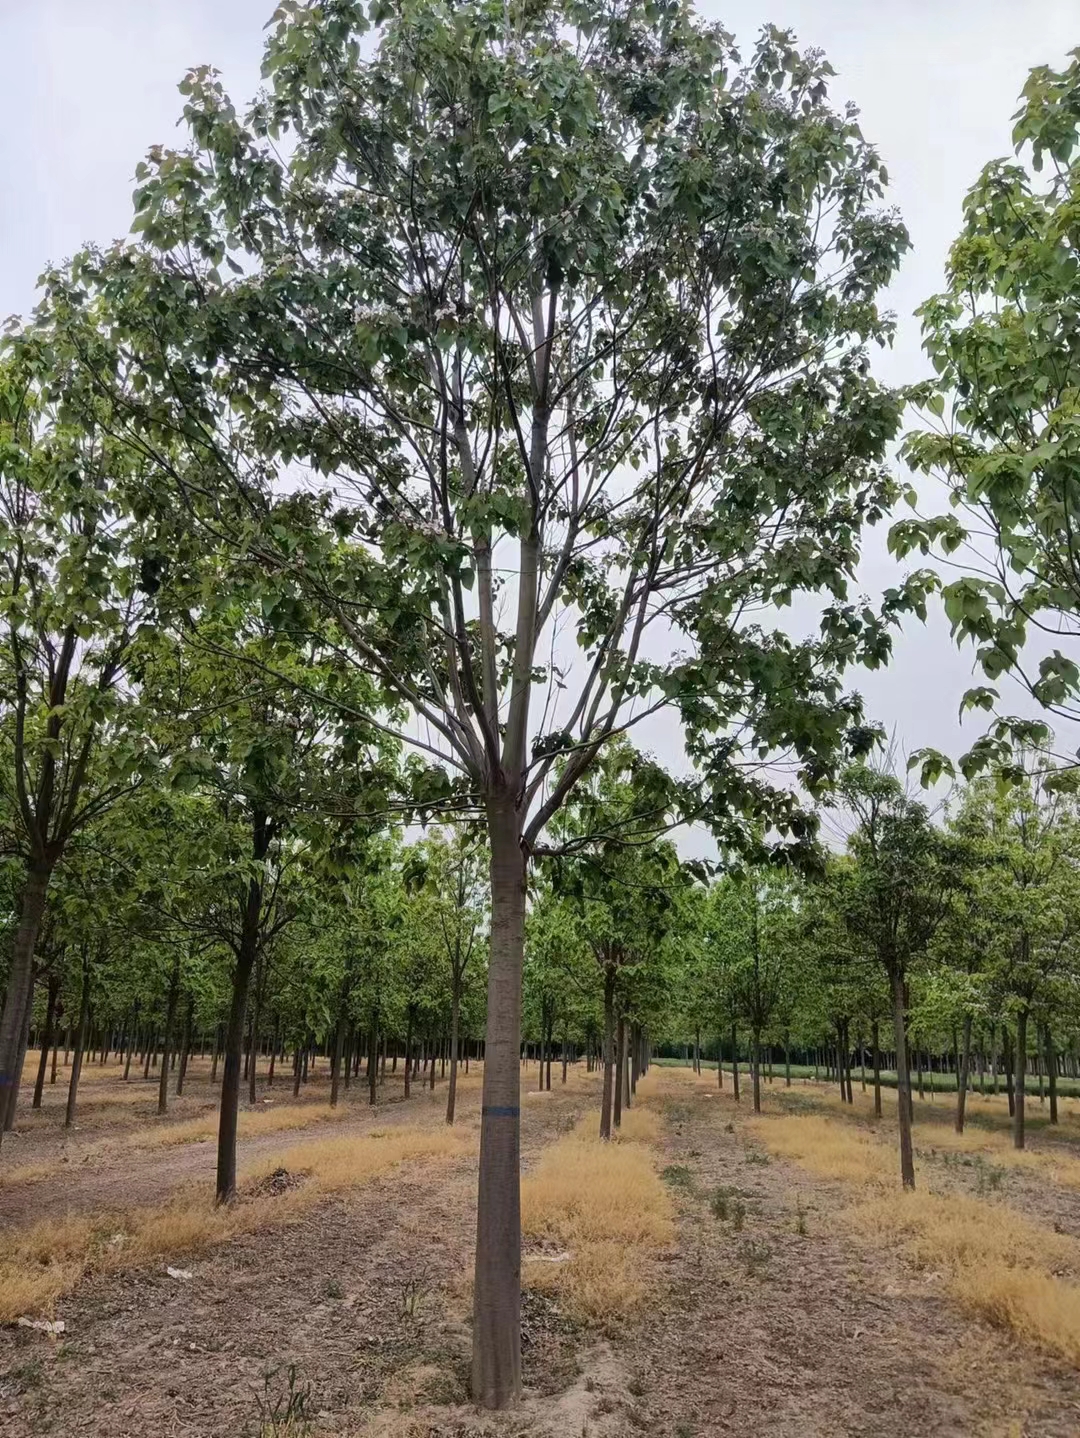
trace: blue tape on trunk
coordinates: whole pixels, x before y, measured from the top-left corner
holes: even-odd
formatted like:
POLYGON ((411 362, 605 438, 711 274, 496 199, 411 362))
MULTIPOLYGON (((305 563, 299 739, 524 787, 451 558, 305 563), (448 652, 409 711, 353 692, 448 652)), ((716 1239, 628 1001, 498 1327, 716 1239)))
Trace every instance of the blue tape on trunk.
POLYGON ((505 1117, 518 1117, 521 1109, 517 1106, 482 1106, 482 1116, 505 1117))

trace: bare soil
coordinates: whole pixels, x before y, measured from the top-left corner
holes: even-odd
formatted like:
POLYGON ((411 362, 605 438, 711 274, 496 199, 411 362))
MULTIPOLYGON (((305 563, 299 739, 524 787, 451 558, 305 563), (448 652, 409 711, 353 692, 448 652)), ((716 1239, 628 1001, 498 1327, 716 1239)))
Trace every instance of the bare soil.
MULTIPOLYGON (((932 1275, 916 1275, 891 1256, 862 1251, 837 1217, 851 1193, 761 1153, 745 1128, 748 1104, 668 1080, 642 1095, 663 1116, 663 1152, 657 1155, 678 1209, 678 1242, 655 1261, 655 1299, 634 1325, 602 1335, 570 1323, 554 1301, 527 1294, 523 1322, 527 1392, 522 1409, 512 1415, 479 1416, 467 1402, 468 1290, 475 1208, 475 1157, 411 1164, 263 1233, 249 1234, 182 1265, 192 1278, 172 1278, 161 1268, 90 1277, 57 1308, 68 1329, 58 1340, 15 1327, 0 1331, 0 1432, 7 1438, 161 1438, 262 1438, 341 1433, 356 1438, 566 1438, 704 1438, 729 1434, 808 1438, 920 1438, 925 1435, 1049 1438, 1080 1433, 1080 1374, 957 1312, 932 1275), (722 1187, 730 1201, 727 1219, 714 1217, 711 1198, 722 1187)), ((151 1149, 132 1147, 125 1102, 116 1125, 95 1125, 87 1159, 37 1183, 0 1188, 0 1213, 7 1224, 161 1196, 175 1183, 213 1175, 211 1144, 151 1149)), ((331 1128, 263 1135, 242 1145, 241 1161, 317 1137, 405 1122, 440 1123, 446 1088, 419 1091, 407 1106, 390 1079, 374 1114, 351 1088, 347 1116, 331 1128)), ((579 1072, 565 1089, 524 1098, 524 1163, 597 1102, 596 1085, 579 1072)), ((60 1152, 45 1114, 14 1157, 5 1139, 2 1165, 46 1161, 60 1152)), ((474 1078, 459 1095, 459 1123, 477 1128, 479 1090, 474 1078)), ((210 1099, 197 1082, 186 1117, 210 1099)))

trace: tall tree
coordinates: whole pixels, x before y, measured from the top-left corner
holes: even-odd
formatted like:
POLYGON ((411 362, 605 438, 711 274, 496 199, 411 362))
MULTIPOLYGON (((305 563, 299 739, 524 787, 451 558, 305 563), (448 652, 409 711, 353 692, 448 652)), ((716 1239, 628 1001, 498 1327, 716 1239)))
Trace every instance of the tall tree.
MULTIPOLYGON (((839 677, 848 662, 887 655, 887 624, 846 598, 864 523, 881 517, 897 492, 881 463, 898 421, 898 400, 869 377, 867 345, 890 336, 875 300, 908 243, 896 215, 879 207, 886 174, 851 113, 829 107, 826 64, 768 28, 745 64, 727 32, 696 18, 687 0, 631 0, 603 9, 579 0, 412 0, 372 10, 359 0, 278 8, 263 61, 269 89, 242 122, 208 67, 184 81, 190 148, 152 151, 136 192, 141 249, 79 259, 77 284, 94 283, 140 378, 126 395, 131 442, 160 461, 164 438, 185 437, 173 481, 201 521, 244 553, 266 589, 298 588, 338 629, 340 656, 376 674, 418 721, 401 732, 455 779, 441 794, 483 814, 490 844, 491 932, 475 1280, 473 1392, 482 1405, 504 1407, 520 1393, 519 1051, 526 867, 554 817, 615 733, 667 705, 682 713, 692 754, 736 831, 747 816, 804 833, 797 805, 760 779, 759 752, 790 751, 810 783, 824 778, 860 708, 839 677), (825 598, 821 634, 801 644, 752 617, 805 591, 825 598), (315 482, 298 489, 290 471, 307 465, 315 482)), ((54 275, 50 291, 62 299, 72 282, 54 275)))

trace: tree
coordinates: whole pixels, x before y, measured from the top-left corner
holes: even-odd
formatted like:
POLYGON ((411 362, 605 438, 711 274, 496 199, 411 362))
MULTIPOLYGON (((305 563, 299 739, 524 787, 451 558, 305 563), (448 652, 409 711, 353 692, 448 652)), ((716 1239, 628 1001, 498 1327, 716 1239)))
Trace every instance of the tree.
POLYGON ((424 843, 424 859, 427 871, 421 902, 426 911, 426 920, 435 932, 443 960, 450 970, 450 1068, 446 1117, 447 1124, 454 1124, 459 1054, 459 1036, 462 995, 470 963, 476 955, 486 921, 487 886, 486 881, 487 855, 474 836, 438 834, 431 837, 424 843))
MULTIPOLYGON (((1061 639, 1075 641, 1080 631, 1080 519, 1076 474, 1080 445, 1080 348, 1076 341, 1078 259, 1073 239, 1080 188, 1080 51, 1062 72, 1039 66, 1029 75, 1013 131, 1018 161, 995 160, 986 166, 965 201, 963 230, 949 253, 946 290, 922 306, 924 341, 936 375, 913 392, 924 406, 928 427, 908 435, 904 451, 911 466, 943 481, 953 510, 943 515, 898 521, 891 530, 890 547, 900 556, 939 545, 951 562, 971 571, 941 589, 944 605, 958 643, 971 640, 988 683, 968 690, 965 706, 994 711, 1000 696, 993 684, 1004 674, 1014 675, 1049 712, 1072 721, 1080 717, 1080 667, 1061 639), (1034 664, 1022 652, 1032 630, 1053 647, 1034 664)), ((1008 765, 1012 745, 1046 737, 1046 725, 1000 716, 963 760, 968 776, 988 763, 1008 765)), ((925 756, 928 776, 952 765, 932 751, 925 756)), ((915 590, 923 591, 925 577, 915 577, 915 590)))
MULTIPOLYGON (((52 876, 70 843, 93 819, 132 791, 157 760, 140 719, 138 671, 153 655, 163 578, 184 564, 185 547, 164 504, 149 512, 143 486, 150 480, 153 464, 111 435, 106 403, 96 398, 84 367, 40 337, 26 337, 0 360, 0 589, 3 653, 0 659, 0 846, 21 858, 23 874, 0 1030, 0 1133, 13 1116, 33 990, 34 954, 52 876)), ((99 358, 102 342, 90 335, 91 352, 99 358)))
POLYGON ((904 1188, 915 1187, 906 1015, 908 977, 913 961, 924 955, 947 911, 949 895, 959 880, 955 857, 923 806, 910 799, 892 774, 858 765, 844 776, 839 793, 855 824, 849 839, 849 851, 856 862, 845 875, 840 897, 848 929, 856 941, 867 945, 880 962, 889 983, 896 1057, 901 1170, 904 1188))
POLYGON ((848 662, 886 657, 888 624, 846 598, 863 524, 881 517, 896 491, 881 462, 898 422, 898 399, 869 378, 866 347, 890 334, 875 302, 908 242, 896 215, 878 208, 886 174, 852 116, 829 108, 826 64, 769 28, 745 65, 725 31, 697 20, 686 0, 636 0, 604 10, 577 0, 419 0, 370 12, 359 0, 279 7, 266 51, 267 93, 242 122, 208 68, 184 81, 190 148, 152 151, 136 192, 140 248, 80 257, 74 277, 50 276, 51 298, 90 284, 133 365, 125 395, 130 441, 158 461, 178 433, 186 451, 171 473, 192 514, 251 562, 265 591, 297 590, 338 631, 340 657, 376 675, 418 721, 399 733, 438 760, 429 798, 482 813, 490 843, 491 929, 475 1283, 473 1394, 485 1406, 505 1407, 520 1391, 519 1045, 527 862, 613 734, 667 705, 681 713, 701 780, 720 800, 728 840, 751 818, 801 842, 809 825, 788 793, 761 780, 758 754, 789 752, 810 784, 826 778, 860 709, 839 677, 848 662), (825 596, 821 634, 802 643, 750 617, 803 591, 825 596), (567 617, 581 644, 569 653, 554 637, 567 617), (321 483, 274 483, 301 464, 321 483))

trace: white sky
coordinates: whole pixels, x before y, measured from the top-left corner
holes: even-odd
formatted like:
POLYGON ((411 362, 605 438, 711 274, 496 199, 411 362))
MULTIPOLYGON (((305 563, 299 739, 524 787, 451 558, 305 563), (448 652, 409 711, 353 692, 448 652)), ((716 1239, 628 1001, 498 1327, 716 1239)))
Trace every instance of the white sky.
MULTIPOLYGON (((106 242, 126 233, 135 164, 152 143, 172 143, 182 102, 175 87, 190 64, 214 63, 241 110, 256 88, 263 35, 272 0, 0 0, 0 53, 5 63, 0 105, 0 317, 31 308, 36 277, 47 260, 64 258, 86 240, 106 242)), ((865 0, 700 0, 700 9, 735 32, 746 52, 764 21, 794 28, 801 46, 821 46, 837 71, 834 100, 856 100, 865 133, 880 148, 893 180, 891 198, 901 210, 915 243, 890 296, 901 323, 895 350, 877 357, 876 370, 888 382, 908 381, 924 374, 914 307, 941 286, 944 255, 959 226, 962 197, 986 160, 1010 151, 1010 118, 1029 67, 1041 63, 1060 64, 1080 39, 1080 7, 1072 0, 865 0)), ((955 650, 940 619, 897 638, 895 663, 883 674, 856 676, 874 716, 894 730, 903 750, 933 743, 954 753, 977 735, 980 715, 958 728, 957 705, 970 676, 970 659, 955 650)), ((871 595, 897 580, 900 570, 886 557, 883 538, 870 543, 861 581, 871 595)))

